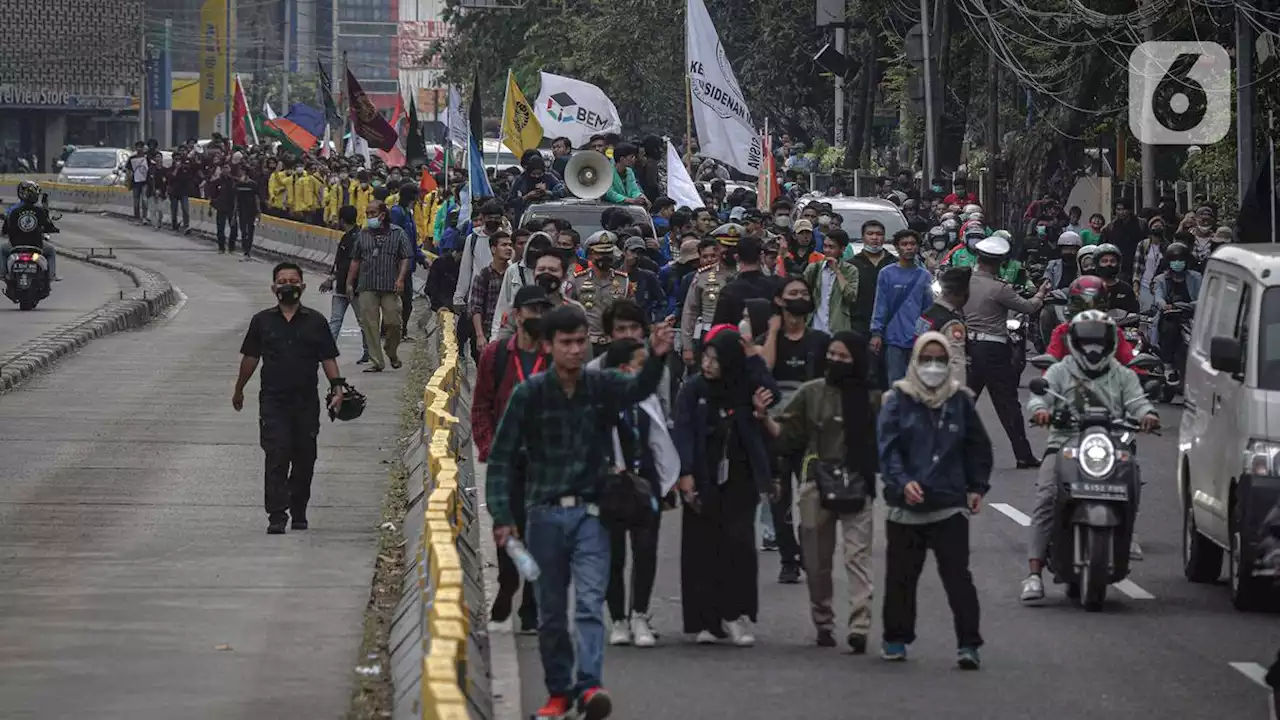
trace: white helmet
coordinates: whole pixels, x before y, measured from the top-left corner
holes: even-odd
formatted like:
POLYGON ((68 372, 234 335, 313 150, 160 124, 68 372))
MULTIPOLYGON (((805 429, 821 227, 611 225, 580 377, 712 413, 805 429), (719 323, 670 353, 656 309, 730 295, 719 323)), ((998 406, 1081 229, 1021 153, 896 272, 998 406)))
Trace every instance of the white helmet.
POLYGON ((1010 232, 1006 230, 1000 229, 1002 230, 995 230, 992 234, 993 237, 1000 237, 1006 240, 1011 240, 1012 236, 1010 232))
POLYGON ((980 205, 975 204, 971 204, 964 205, 963 212, 967 214, 979 213, 983 210, 980 205))
POLYGON ((980 222, 984 220, 983 213, 979 212, 974 212, 969 214, 968 219, 971 221, 978 221, 980 222))
POLYGON ((958 219, 956 213, 952 212, 947 212, 940 215, 940 220, 944 221, 949 219, 952 220, 958 219))
POLYGON ((1073 231, 1063 231, 1057 241, 1057 247, 1079 247, 1083 246, 1083 241, 1079 234, 1073 231))
POLYGON ((1010 243, 1005 239, 1000 237, 994 236, 985 238, 975 243, 974 249, 981 258, 988 260, 998 260, 1003 261, 1009 254, 1011 250, 1010 243))
POLYGON ((949 232, 957 230, 959 226, 959 224, 955 218, 944 218, 941 222, 941 226, 945 230, 949 232))

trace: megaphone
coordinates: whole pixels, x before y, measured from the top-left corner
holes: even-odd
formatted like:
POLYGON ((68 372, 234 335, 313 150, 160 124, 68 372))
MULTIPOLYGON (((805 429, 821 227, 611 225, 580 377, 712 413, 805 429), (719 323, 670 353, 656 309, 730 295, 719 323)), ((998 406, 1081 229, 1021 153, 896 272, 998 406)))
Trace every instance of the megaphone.
POLYGON ((596 199, 602 197, 612 185, 613 164, 602 153, 584 149, 574 154, 566 166, 564 179, 567 188, 574 196, 584 199, 596 199))

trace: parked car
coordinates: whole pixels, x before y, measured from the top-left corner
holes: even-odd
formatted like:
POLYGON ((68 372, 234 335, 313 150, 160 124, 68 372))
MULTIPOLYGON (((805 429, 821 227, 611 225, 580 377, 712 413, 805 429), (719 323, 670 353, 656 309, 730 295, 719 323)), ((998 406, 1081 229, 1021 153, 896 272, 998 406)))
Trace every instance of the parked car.
POLYGON ((1280 246, 1264 245, 1224 245, 1208 260, 1197 304, 1187 357, 1176 486, 1183 509, 1183 573, 1191 582, 1212 583, 1218 580, 1226 556, 1231 600, 1238 610, 1262 607, 1280 577, 1280 246))
POLYGON ((652 219, 647 210, 642 206, 607 203, 599 200, 588 200, 577 198, 566 199, 535 203, 526 208, 520 220, 521 226, 533 219, 562 219, 569 222, 584 240, 593 233, 604 229, 601 219, 605 210, 610 208, 619 209, 627 213, 636 224, 654 234, 652 219))
POLYGON ((58 183, 103 186, 122 185, 126 182, 125 167, 131 152, 122 148, 88 147, 75 150, 61 165, 57 180, 58 183))

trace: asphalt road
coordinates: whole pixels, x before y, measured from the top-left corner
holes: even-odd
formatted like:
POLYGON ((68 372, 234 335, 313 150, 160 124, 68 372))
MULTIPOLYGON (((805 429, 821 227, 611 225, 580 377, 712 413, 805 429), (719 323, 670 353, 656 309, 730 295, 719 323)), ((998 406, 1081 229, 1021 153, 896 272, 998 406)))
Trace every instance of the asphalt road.
MULTIPOLYGON (((906 664, 885 663, 875 654, 854 658, 844 648, 826 649, 815 646, 805 586, 777 584, 778 554, 761 553, 761 612, 756 647, 697 646, 680 633, 679 513, 664 517, 657 584, 652 605, 660 645, 654 649, 607 648, 604 682, 613 694, 617 718, 801 718, 820 720, 851 718, 947 718, 951 720, 1124 718, 1128 720, 1215 717, 1237 720, 1266 720, 1267 695, 1257 679, 1280 645, 1280 614, 1240 614, 1230 607, 1225 586, 1192 585, 1181 576, 1180 515, 1173 478, 1179 410, 1163 405, 1165 434, 1140 440, 1145 486, 1138 530, 1146 554, 1123 587, 1112 587, 1103 613, 1087 614, 1064 597, 1063 586, 1051 586, 1043 607, 1023 607, 1017 598, 1026 569, 1026 515, 1032 511, 1036 471, 1016 471, 1009 447, 986 397, 979 403, 996 448, 997 467, 988 504, 971 525, 971 565, 983 612, 983 669, 975 674, 954 668, 955 644, 950 612, 930 559, 920 585, 918 636, 906 664)), ((517 637, 523 708, 527 716, 545 699, 535 637, 517 637)), ((878 582, 883 586, 883 513, 877 519, 875 559, 878 582)), ((836 558, 837 618, 847 612, 841 563, 836 558)), ((877 594, 873 638, 878 651, 880 598, 877 594)), ((1032 431, 1033 446, 1043 447, 1043 432, 1032 431)))
POLYGON ((134 286, 131 280, 122 273, 77 261, 65 255, 58 258, 58 271, 63 280, 52 285, 50 296, 40 303, 36 309, 29 311, 19 311, 18 306, 0 293, 0 355, 15 349, 64 324, 73 321, 118 297, 121 290, 132 290, 134 286))
MULTIPOLYGON (((265 535, 255 378, 239 415, 229 405, 241 341, 251 313, 275 303, 269 291, 271 263, 217 255, 210 243, 139 228, 122 220, 69 215, 61 222, 68 245, 111 244, 122 260, 160 271, 186 295, 185 306, 142 329, 101 338, 0 399, 0 455, 5 461, 0 487, 0 718, 339 718, 348 710, 372 573, 380 513, 398 423, 403 371, 362 376, 352 362, 359 354, 359 338, 343 330, 341 365, 370 400, 368 412, 356 423, 323 422, 308 530, 279 537, 265 535)), ((329 298, 311 290, 303 298, 328 314, 329 298)))

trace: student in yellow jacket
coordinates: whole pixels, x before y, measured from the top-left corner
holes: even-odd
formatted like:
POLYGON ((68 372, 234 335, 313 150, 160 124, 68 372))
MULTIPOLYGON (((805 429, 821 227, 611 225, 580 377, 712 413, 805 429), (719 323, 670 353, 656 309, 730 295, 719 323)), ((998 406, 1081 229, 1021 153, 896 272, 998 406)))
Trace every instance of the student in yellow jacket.
POLYGON ((367 208, 373 197, 373 188, 370 182, 370 175, 368 171, 361 169, 357 176, 357 180, 353 181, 350 194, 351 202, 357 209, 357 225, 363 227, 367 219, 367 208))
POLYGON ((434 240, 433 235, 435 214, 438 208, 437 198, 438 191, 431 191, 417 201, 414 208, 414 220, 417 227, 419 243, 424 249, 434 251, 434 240))
POLYGON ((268 205, 277 216, 288 216, 289 198, 293 195, 294 178, 285 167, 283 161, 277 161, 274 172, 268 178, 268 205))
POLYGON ((338 223, 338 210, 341 206, 342 194, 342 187, 337 174, 330 174, 324 189, 323 205, 324 223, 327 227, 336 227, 338 223))
POLYGON ((320 179, 312 172, 308 172, 300 167, 296 170, 295 181, 295 191, 292 196, 291 209, 295 218, 300 221, 315 224, 319 224, 321 217, 321 204, 323 185, 320 179))

